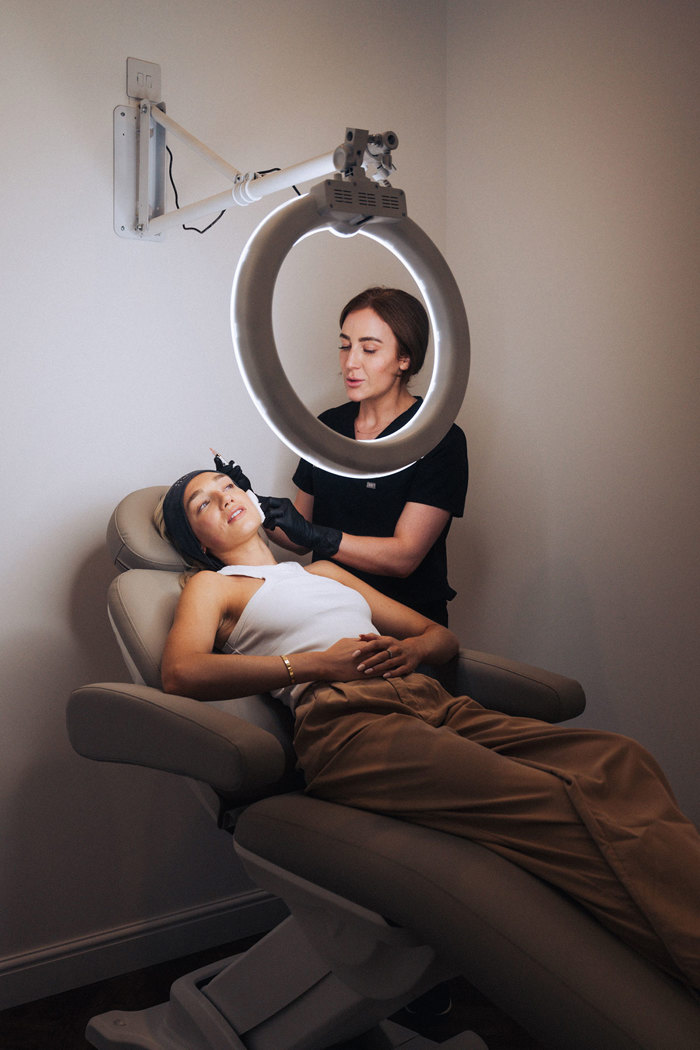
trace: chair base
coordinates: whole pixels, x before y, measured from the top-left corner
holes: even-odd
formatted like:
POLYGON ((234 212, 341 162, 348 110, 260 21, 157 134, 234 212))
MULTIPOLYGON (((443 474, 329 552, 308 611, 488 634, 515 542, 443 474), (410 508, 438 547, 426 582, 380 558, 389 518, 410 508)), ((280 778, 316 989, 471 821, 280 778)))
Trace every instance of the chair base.
MULTIPOLYGON (((430 945, 437 961, 451 968, 446 977, 459 975, 542 1044, 563 1050, 667 1050, 697 1050, 700 1046, 700 1007, 689 992, 616 938, 571 899, 491 851, 465 839, 308 796, 288 795, 259 801, 247 809, 236 828, 235 849, 253 883, 284 900, 338 977, 365 995, 393 994, 383 956, 399 932, 417 945, 430 945), (368 947, 371 943, 371 913, 375 915, 375 948, 364 956, 353 940, 361 925, 351 914, 351 901, 364 904, 368 947), (328 935, 332 916, 347 915, 346 933, 331 939, 328 935), (351 972, 345 971, 352 960, 359 965, 351 972)), ((420 963, 420 948, 404 948, 403 967, 420 963)), ((396 966, 399 952, 390 956, 396 966)))
POLYGON ((467 1031, 439 1044, 385 1018, 412 998, 410 990, 391 1000, 372 1000, 357 994, 330 973, 292 918, 285 921, 246 953, 226 959, 183 976, 172 985, 170 1001, 138 1012, 111 1011, 91 1019, 86 1030, 86 1040, 98 1050, 331 1050, 432 1050, 439 1046, 444 1050, 489 1050, 476 1034, 467 1031), (221 996, 221 986, 225 989, 223 1008, 211 1000, 221 996), (269 963, 274 956, 277 961, 270 972, 269 963))

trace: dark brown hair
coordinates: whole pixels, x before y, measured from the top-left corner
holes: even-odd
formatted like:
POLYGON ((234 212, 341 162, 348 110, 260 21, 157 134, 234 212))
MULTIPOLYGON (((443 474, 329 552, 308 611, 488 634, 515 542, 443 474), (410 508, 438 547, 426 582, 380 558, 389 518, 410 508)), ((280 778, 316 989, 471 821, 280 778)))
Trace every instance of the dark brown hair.
POLYGON ((414 296, 400 289, 377 286, 366 289, 351 299, 342 310, 340 316, 340 327, 342 328, 348 315, 362 309, 371 308, 391 329, 398 343, 399 356, 409 357, 409 367, 402 374, 402 382, 419 372, 424 362, 429 338, 429 320, 423 304, 414 296))

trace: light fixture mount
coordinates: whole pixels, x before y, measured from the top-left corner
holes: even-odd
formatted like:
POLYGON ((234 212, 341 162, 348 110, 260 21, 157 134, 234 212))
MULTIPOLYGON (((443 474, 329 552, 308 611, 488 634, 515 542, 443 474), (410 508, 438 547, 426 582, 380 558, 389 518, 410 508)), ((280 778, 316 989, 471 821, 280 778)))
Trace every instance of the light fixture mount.
POLYGON ((126 91, 130 102, 119 105, 113 111, 114 177, 114 229, 118 236, 129 239, 160 240, 167 229, 225 210, 235 204, 245 206, 281 190, 331 175, 349 182, 345 193, 353 193, 352 184, 389 187, 388 178, 394 170, 392 153, 398 146, 398 136, 392 131, 374 134, 362 129, 347 128, 344 139, 334 150, 279 171, 261 175, 254 171, 241 172, 168 116, 161 95, 161 72, 158 64, 128 57, 126 91), (228 190, 169 212, 165 210, 166 132, 181 141, 224 176, 230 184, 228 190))

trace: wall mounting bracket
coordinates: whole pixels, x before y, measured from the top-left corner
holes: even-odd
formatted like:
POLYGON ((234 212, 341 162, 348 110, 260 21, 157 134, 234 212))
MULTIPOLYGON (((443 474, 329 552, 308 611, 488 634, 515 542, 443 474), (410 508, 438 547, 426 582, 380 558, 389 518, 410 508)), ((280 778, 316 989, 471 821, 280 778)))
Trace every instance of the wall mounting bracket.
MULTIPOLYGON (((113 115, 114 162, 114 230, 121 238, 159 240, 166 229, 227 209, 234 204, 247 205, 295 184, 329 176, 376 189, 377 182, 384 188, 383 201, 391 194, 401 195, 401 209, 405 212, 402 191, 392 190, 388 178, 394 170, 392 151, 398 147, 398 136, 392 131, 371 135, 363 129, 347 128, 344 141, 332 151, 282 170, 264 175, 239 171, 166 115, 165 104, 162 100, 160 66, 130 57, 127 61, 127 96, 134 101, 115 107, 113 115), (226 191, 166 213, 166 170, 165 153, 166 133, 173 135, 202 157, 232 184, 226 191)), ((356 193, 353 213, 359 219, 378 215, 367 203, 373 199, 372 193, 356 193)))

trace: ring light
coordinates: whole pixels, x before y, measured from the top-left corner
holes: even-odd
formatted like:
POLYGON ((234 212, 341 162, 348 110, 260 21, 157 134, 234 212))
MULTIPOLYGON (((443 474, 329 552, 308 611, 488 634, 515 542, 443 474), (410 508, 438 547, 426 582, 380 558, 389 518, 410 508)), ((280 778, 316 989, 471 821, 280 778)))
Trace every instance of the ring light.
POLYGON ((446 435, 462 404, 468 380, 470 354, 467 316, 455 279, 437 247, 411 219, 374 218, 358 229, 320 213, 313 192, 286 203, 269 215, 254 232, 242 254, 234 278, 231 303, 231 326, 235 353, 245 384, 259 412, 281 440, 300 456, 331 472, 351 477, 368 478, 397 472, 429 452, 446 435), (284 259, 299 239, 322 230, 367 236, 386 246, 407 267, 423 295, 433 328, 435 348, 433 373, 425 400, 414 417, 398 433, 370 441, 356 441, 336 433, 319 421, 301 401, 287 379, 278 354, 273 332, 272 309, 275 285, 284 259))

